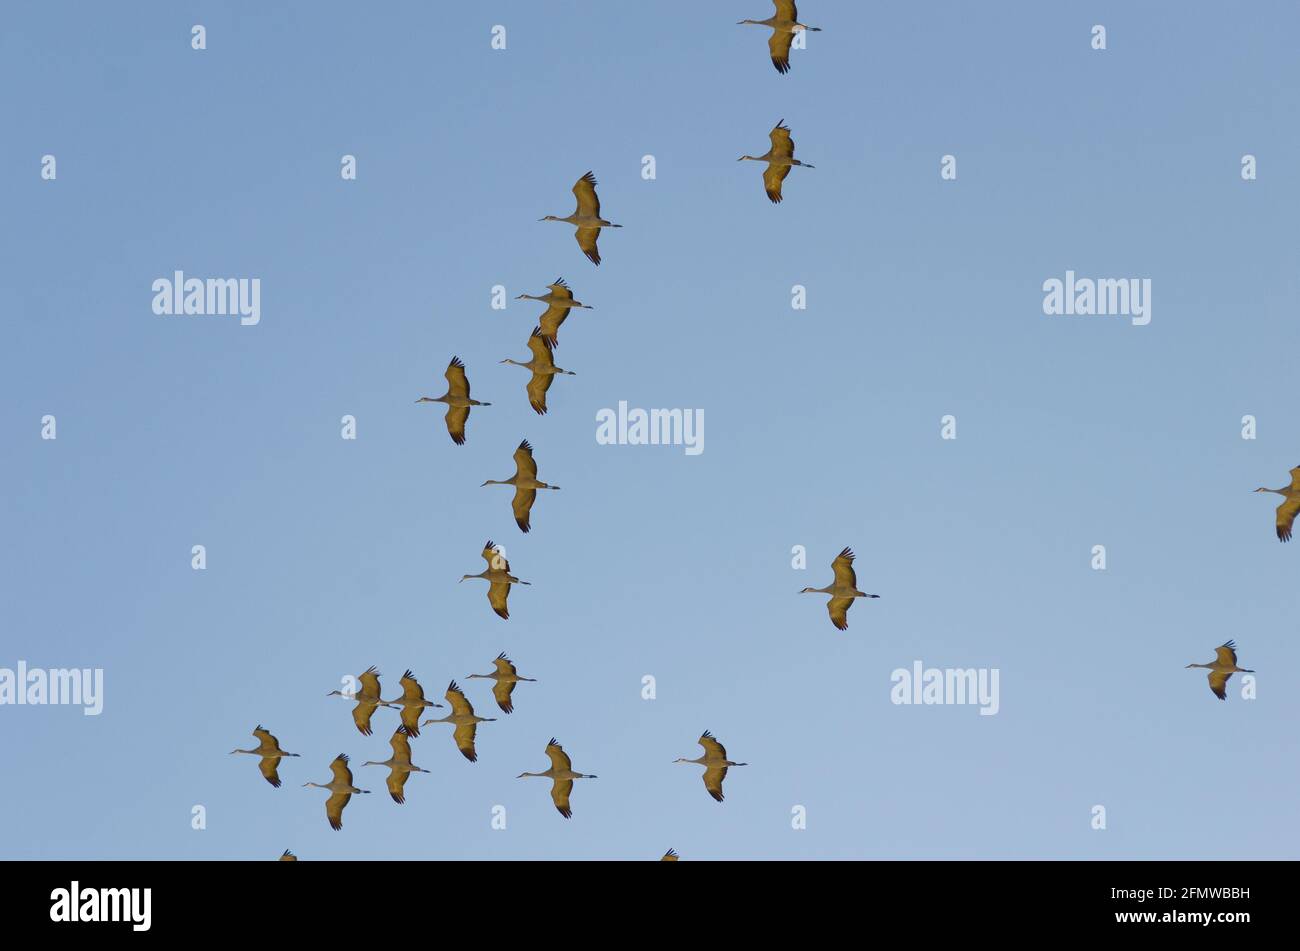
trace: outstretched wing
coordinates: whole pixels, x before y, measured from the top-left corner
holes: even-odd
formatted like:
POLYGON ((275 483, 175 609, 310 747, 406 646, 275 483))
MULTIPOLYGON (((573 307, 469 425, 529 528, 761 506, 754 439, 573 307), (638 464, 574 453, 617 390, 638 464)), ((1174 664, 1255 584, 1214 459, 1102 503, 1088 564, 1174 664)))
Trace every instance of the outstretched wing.
POLYGON ((467 377, 464 363, 457 357, 453 357, 445 373, 449 386, 449 395, 462 398, 468 398, 470 394, 470 385, 467 377))
POLYGON ((729 769, 725 766, 708 766, 703 775, 703 782, 708 792, 716 801, 720 802, 724 800, 722 785, 729 769))
POLYGON ((679 860, 679 855, 675 850, 670 848, 659 861, 670 861, 675 862, 679 860))
POLYGON ((342 814, 345 807, 350 800, 351 794, 347 793, 335 792, 326 800, 326 812, 331 828, 337 831, 342 829, 342 814))
POLYGON ((488 594, 488 600, 494 612, 503 619, 509 619, 508 604, 508 598, 511 585, 506 582, 494 582, 489 585, 488 594))
POLYGON ((573 788, 573 780, 553 780, 551 794, 554 804, 561 815, 566 818, 571 818, 572 814, 570 806, 570 795, 573 788))
POLYGON ((532 362, 541 366, 554 366, 552 351, 552 345, 543 334, 539 326, 533 330, 528 341, 528 347, 533 356, 532 362))
POLYGON ((371 717, 377 707, 376 703, 369 701, 358 701, 352 712, 354 722, 358 729, 363 735, 368 736, 372 734, 371 717))
POLYGON ((404 804, 404 786, 410 774, 405 770, 391 769, 387 781, 387 787, 390 793, 391 798, 398 804, 404 804))
POLYGON ((470 412, 470 406, 450 406, 445 415, 446 427, 453 442, 458 445, 462 445, 466 442, 465 431, 466 425, 470 412))
POLYGON ((697 742, 704 748, 707 759, 720 759, 725 760, 727 756, 725 748, 709 731, 705 731, 697 742))
POLYGON ((1292 527, 1297 514, 1300 510, 1300 493, 1286 497, 1276 510, 1276 534, 1280 541, 1287 542, 1292 538, 1292 527))
POLYGON ((1231 640, 1216 648, 1216 659, 1219 665, 1233 667, 1237 667, 1237 656, 1235 650, 1235 641, 1231 640))
POLYGON ((538 471, 533 455, 533 448, 528 441, 523 440, 512 456, 516 466, 516 474, 535 479, 538 471))
POLYGON ((471 762, 476 762, 477 758, 475 747, 475 740, 477 723, 466 723, 456 725, 453 736, 458 749, 471 762))
POLYGON ((828 612, 834 626, 841 631, 847 630, 848 625, 847 616, 848 610, 852 607, 854 598, 833 598, 828 601, 828 612))
POLYGON ((265 752, 282 752, 277 739, 260 725, 253 730, 253 735, 259 739, 259 749, 265 752))
POLYGON ((856 589, 856 576, 853 566, 855 555, 851 549, 847 547, 834 559, 832 564, 835 580, 835 586, 856 589))
POLYGON ((419 719, 423 708, 416 706, 403 706, 400 712, 401 723, 406 729, 411 737, 417 737, 420 735, 419 730, 419 719))
POLYGON ((764 172, 763 177, 766 194, 773 203, 779 203, 783 202, 782 184, 790 171, 790 166, 786 165, 780 166, 769 164, 764 172))
POLYGON ((263 776, 273 787, 278 788, 282 785, 278 775, 278 767, 279 757, 264 757, 260 760, 259 767, 260 771, 263 776))
POLYGON ((1208 681, 1210 689, 1220 700, 1226 700, 1226 684, 1231 676, 1231 672, 1211 671, 1208 676, 1208 681))
POLYGON ((533 373, 526 389, 531 407, 541 416, 548 412, 546 401, 546 394, 550 387, 553 379, 554 374, 533 373))
POLYGON ((348 765, 349 757, 345 754, 340 754, 331 762, 330 767, 335 781, 352 785, 352 773, 348 765))
POLYGON ((577 200, 577 215, 589 217, 600 217, 600 202, 596 190, 597 181, 592 172, 588 171, 574 185, 573 192, 577 200))
POLYGON ((367 696, 378 698, 380 695, 379 673, 375 667, 371 666, 358 677, 362 687, 361 693, 367 696))
POLYGON ((499 569, 509 572, 510 568, 508 561, 502 555, 498 547, 490 540, 485 545, 481 555, 487 563, 489 569, 499 569))
POLYGON ((393 751, 394 759, 400 762, 410 763, 411 758, 411 750, 408 732, 404 726, 398 728, 390 739, 390 745, 393 751))
POLYGON ((571 762, 570 758, 564 751, 561 745, 552 738, 548 744, 546 750, 546 754, 550 760, 553 768, 557 771, 571 771, 571 762))
POLYGON ((782 31, 773 31, 768 41, 769 49, 772 63, 778 72, 784 74, 790 71, 789 55, 794 34, 782 31))
POLYGON ((578 228, 575 233, 576 240, 586 257, 598 266, 602 262, 598 247, 598 240, 601 228, 595 227, 593 228, 578 228))
POLYGON ((515 681, 498 681, 494 683, 493 691, 493 695, 499 708, 504 712, 508 714, 512 713, 513 709, 511 696, 515 685, 515 681))
POLYGON ((515 519, 520 529, 525 533, 530 532, 530 511, 536 497, 536 490, 532 489, 516 488, 512 504, 512 508, 515 519))
POLYGON ((568 315, 570 308, 552 304, 541 317, 539 323, 539 329, 541 333, 552 346, 558 346, 558 330, 568 315))
POLYGON ((517 669, 513 663, 503 651, 493 660, 494 665, 499 673, 513 675, 517 675, 517 669))

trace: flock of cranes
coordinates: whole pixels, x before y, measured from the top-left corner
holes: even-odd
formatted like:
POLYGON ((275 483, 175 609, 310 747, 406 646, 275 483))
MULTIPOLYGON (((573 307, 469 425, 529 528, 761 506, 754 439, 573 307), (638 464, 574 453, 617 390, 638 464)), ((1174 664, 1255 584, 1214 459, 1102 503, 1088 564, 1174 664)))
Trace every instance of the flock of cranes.
MULTIPOLYGON (((443 694, 450 711, 444 716, 422 719, 429 710, 447 708, 425 697, 423 688, 409 668, 400 679, 402 694, 388 701, 382 698, 378 669, 372 666, 356 677, 359 687, 351 692, 330 691, 353 702, 352 721, 362 736, 372 736, 372 716, 381 708, 396 710, 400 720, 389 739, 390 757, 361 764, 389 769, 386 784, 392 801, 405 803, 405 787, 412 774, 431 772, 412 761, 412 740, 420 738, 422 726, 451 724, 453 744, 468 762, 477 763, 476 737, 479 724, 497 721, 480 715, 454 679, 443 694)), ((594 309, 577 299, 564 278, 557 278, 543 295, 520 294, 516 299, 546 304, 526 343, 531 356, 525 363, 506 358, 499 362, 530 371, 526 392, 530 408, 540 416, 548 413, 547 394, 556 376, 577 374, 554 363, 559 331, 572 310, 594 309)), ((599 241, 603 229, 623 227, 603 217, 595 175, 589 170, 574 183, 575 211, 564 218, 549 214, 538 220, 571 224, 579 249, 594 266, 602 264, 599 241)), ((531 514, 539 491, 561 488, 540 480, 532 444, 525 438, 513 452, 514 474, 505 480, 486 479, 481 485, 513 487, 512 513, 521 533, 531 532, 531 514)), ((446 369, 447 391, 439 397, 421 396, 416 403, 444 403, 446 428, 453 443, 464 446, 472 408, 493 405, 473 398, 465 364, 454 355, 446 369)), ((772 204, 783 202, 783 185, 793 167, 815 168, 797 158, 790 128, 781 119, 769 133, 770 147, 762 156, 742 155, 738 160, 764 163, 763 187, 772 204)), ((828 595, 827 609, 832 625, 841 632, 848 629, 848 612, 856 600, 880 598, 858 589, 853 551, 846 546, 832 562, 833 582, 824 588, 806 587, 800 592, 828 595)), ((768 44, 773 67, 783 75, 790 71, 790 53, 798 34, 820 30, 800 22, 794 0, 773 0, 776 14, 763 20, 745 19, 738 23, 771 29, 768 44)), ((520 772, 516 778, 549 778, 553 804, 562 817, 571 819, 574 782, 598 777, 574 770, 570 756, 553 736, 544 749, 551 766, 542 772, 520 772)), ((501 548, 489 540, 480 552, 487 568, 459 579, 488 581, 487 598, 493 613, 508 621, 512 586, 531 584, 515 576, 501 548)), ((343 812, 353 796, 371 792, 356 786, 347 753, 340 753, 330 762, 331 778, 327 783, 305 782, 303 786, 329 790, 325 811, 331 829, 342 830, 343 812)), ((730 769, 749 765, 729 759, 726 748, 707 730, 697 739, 704 755, 673 762, 703 766, 702 782, 710 798, 724 802, 723 784, 730 769)), ((493 699, 504 714, 513 713, 513 692, 518 684, 537 682, 521 675, 504 651, 495 658, 493 671, 464 678, 492 680, 493 699)), ((277 738, 259 724, 253 732, 260 745, 231 753, 258 756, 260 773, 272 787, 280 788, 279 766, 284 758, 300 756, 282 749, 277 738)), ((1221 700, 1226 698, 1226 684, 1234 672, 1254 673, 1239 666, 1233 640, 1218 647, 1213 662, 1186 666, 1207 669, 1210 689, 1221 700)), ((1282 542, 1289 541, 1300 504, 1300 469, 1291 469, 1291 485, 1280 489, 1258 488, 1284 497, 1276 512, 1276 534, 1282 542)), ((678 853, 670 848, 661 861, 678 861, 678 853)), ((298 858, 287 849, 279 859, 294 862, 298 858)))

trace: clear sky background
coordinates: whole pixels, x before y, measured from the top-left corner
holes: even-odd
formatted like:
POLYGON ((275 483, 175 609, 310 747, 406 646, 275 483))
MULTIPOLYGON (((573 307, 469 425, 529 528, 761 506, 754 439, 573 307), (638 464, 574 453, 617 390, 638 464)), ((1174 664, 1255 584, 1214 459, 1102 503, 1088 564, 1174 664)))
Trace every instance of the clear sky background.
MULTIPOLYGON (((1270 495, 1300 460, 1294 393, 1300 92, 1294 3, 803 3, 802 20, 822 27, 783 78, 767 60, 764 1, 517 3, 10 3, 0 36, 0 288, 3 292, 0 666, 104 667, 105 708, 0 707, 0 849, 7 858, 364 858, 656 858, 671 845, 686 858, 1297 858, 1300 546, 1277 543, 1270 495), (502 649, 539 682, 518 687, 514 715, 479 727, 477 764, 463 760, 443 726, 425 728, 404 807, 387 799, 382 768, 363 769, 341 833, 327 827, 322 790, 334 755, 385 760, 396 713, 380 710, 366 739, 330 689, 374 663, 390 696, 408 665, 437 698, 450 678, 487 670, 502 649), (528 409, 520 361, 541 304, 490 309, 491 286, 538 294, 559 274, 595 309, 568 319, 546 418, 528 409), (262 322, 154 316, 150 284, 179 268, 191 276, 261 278, 262 322), (1152 322, 1043 316, 1041 283, 1065 274, 1152 279, 1152 322), (1001 711, 892 705, 890 671, 913 664, 1000 669, 1001 711), (706 451, 596 444, 596 412, 618 405, 704 409, 706 451), (591 168, 608 218, 599 270, 581 256, 569 227, 536 221, 572 211, 571 183, 591 168), (502 480, 521 437, 534 444, 542 478, 564 487, 538 500, 528 537, 516 530, 502 480), (861 587, 883 598, 855 604, 842 634, 803 587, 828 585, 832 557, 853 545, 861 587), (432 396, 453 353, 465 359, 476 398, 465 447, 451 444, 432 396), (768 203, 754 163, 781 117, 813 170, 793 170, 782 206, 768 203), (1217 701, 1198 670, 1229 637, 1258 677, 1258 699, 1217 701), (539 772, 552 735, 598 780, 577 784, 571 822, 557 816, 539 772), (491 614, 477 571, 486 538, 504 543, 519 577, 508 623, 491 614), (260 779, 253 758, 227 756, 261 722, 303 758, 283 761, 278 791, 260 779), (720 806, 702 788, 695 740, 707 727, 748 767, 732 771, 720 806), (1258 156, 1259 180, 1241 181, 1242 154, 1258 156), (358 181, 340 180, 342 155, 357 155, 358 181), (40 440, 41 415, 57 416, 58 440, 40 440), (1108 50, 1090 49, 1092 24, 1108 27, 1108 50), (958 181, 939 180, 946 153, 958 157, 958 181), (357 416, 358 440, 339 438, 342 415, 357 416), (190 569, 192 545, 207 546, 208 570, 190 569), (57 181, 38 176, 45 153, 58 157, 57 181), (207 26, 207 50, 190 49, 192 24, 207 26), (1240 438, 1242 415, 1258 417, 1258 440, 1240 438), (791 310, 792 285, 807 286, 808 310, 791 310), (507 27, 508 50, 489 48, 493 24, 507 27), (958 439, 939 439, 944 414, 957 416, 958 439), (1109 569, 1090 569, 1094 544, 1107 546, 1109 569), (809 569, 791 569, 792 546, 807 546, 809 569), (1089 828, 1093 805, 1107 807, 1107 830, 1089 828), (190 829, 193 805, 207 807, 207 830, 190 829), (658 699, 641 699, 642 676, 657 677, 658 699), (793 806, 807 807, 807 830, 791 830, 793 806)), ((486 681, 462 682, 481 716, 496 713, 486 681)))

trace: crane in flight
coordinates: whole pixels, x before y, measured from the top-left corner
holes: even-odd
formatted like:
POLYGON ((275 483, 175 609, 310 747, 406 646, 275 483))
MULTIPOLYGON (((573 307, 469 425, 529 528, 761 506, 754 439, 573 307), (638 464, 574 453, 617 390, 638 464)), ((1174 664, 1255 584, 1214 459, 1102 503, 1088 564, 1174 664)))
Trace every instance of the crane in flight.
POLYGON ((798 13, 795 0, 773 0, 776 10, 775 15, 763 20, 746 19, 738 22, 738 25, 757 25, 766 27, 773 30, 768 42, 772 64, 779 73, 784 74, 790 71, 789 55, 794 37, 799 32, 820 32, 822 28, 812 27, 798 22, 798 13))
POLYGON ((847 630, 847 613, 855 598, 880 598, 875 594, 867 594, 857 589, 856 574, 853 568, 854 554, 847 546, 833 561, 834 582, 825 588, 806 587, 799 593, 820 593, 832 596, 827 604, 829 615, 834 626, 840 630, 847 630))
POLYGON ((597 182, 592 172, 588 171, 575 184, 572 190, 577 200, 577 206, 574 213, 566 217, 548 215, 538 220, 545 221, 562 222, 576 226, 575 237, 580 248, 589 260, 598 266, 602 262, 597 243, 603 227, 618 228, 623 227, 601 217, 600 201, 596 191, 597 182))
POLYGON ((780 120, 769 134, 771 144, 768 152, 761 156, 742 155, 737 161, 749 160, 768 163, 763 176, 766 194, 773 203, 783 202, 782 184, 793 166, 813 168, 816 167, 793 158, 795 147, 788 127, 780 120))
POLYGON ((1210 689, 1220 700, 1226 700, 1226 684, 1233 672, 1252 673, 1256 671, 1238 667, 1234 641, 1230 640, 1216 649, 1216 659, 1208 664, 1191 663, 1186 668, 1201 668, 1211 670, 1207 677, 1210 689))

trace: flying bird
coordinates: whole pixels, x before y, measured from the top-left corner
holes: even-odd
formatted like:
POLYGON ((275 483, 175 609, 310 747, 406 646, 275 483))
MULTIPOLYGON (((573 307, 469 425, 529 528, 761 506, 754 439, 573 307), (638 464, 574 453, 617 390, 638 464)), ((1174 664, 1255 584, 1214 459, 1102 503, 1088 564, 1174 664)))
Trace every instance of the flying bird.
POLYGON ((431 771, 414 766, 411 760, 410 737, 413 735, 404 724, 398 727, 389 741, 392 749, 392 755, 387 761, 369 761, 362 764, 388 767, 390 771, 387 781, 387 787, 393 800, 399 805, 404 803, 404 785, 412 772, 429 772, 431 771))
POLYGON ((528 440, 523 440, 513 455, 516 468, 515 474, 507 480, 487 480, 481 485, 509 485, 515 488, 512 508, 515 519, 522 532, 526 533, 530 532, 530 513, 536 497, 536 489, 560 490, 560 486, 554 486, 537 480, 537 466, 533 456, 533 450, 528 440))
POLYGON ((279 858, 279 861, 298 861, 297 857, 291 850, 286 849, 279 858))
POLYGON ((411 671, 407 669, 400 680, 403 690, 403 695, 390 701, 385 701, 386 706, 400 707, 402 724, 412 737, 419 737, 419 719, 425 707, 442 707, 442 705, 425 699, 423 689, 411 671))
POLYGON ((1267 492, 1282 495, 1285 500, 1276 508, 1276 532, 1278 539, 1282 542, 1288 542, 1292 536, 1292 528, 1297 512, 1300 512, 1300 466, 1289 470, 1292 480, 1289 486, 1281 489, 1273 489, 1261 487, 1254 491, 1259 492, 1267 492))
POLYGON ((508 715, 513 712, 513 706, 511 696, 517 682, 537 682, 532 678, 521 677, 517 673, 517 669, 503 651, 494 661, 495 671, 485 675, 473 674, 467 675, 466 679, 490 679, 494 681, 493 694, 499 708, 508 715))
POLYGON ((494 722, 496 718, 485 718, 475 715, 472 706, 457 683, 452 680, 444 696, 452 706, 452 712, 443 718, 425 720, 424 725, 432 723, 449 723, 455 726, 453 737, 457 747, 468 761, 476 762, 475 740, 477 724, 481 722, 494 722))
POLYGON ((856 555, 847 547, 833 560, 834 581, 831 585, 824 588, 805 587, 800 593, 816 593, 829 594, 831 598, 827 605, 831 620, 835 627, 840 630, 847 630, 847 613, 855 598, 880 598, 875 594, 867 594, 857 589, 856 575, 852 565, 856 555))
POLYGON ((361 689, 351 695, 338 690, 331 691, 327 696, 339 696, 357 701, 352 713, 354 722, 362 735, 368 736, 372 734, 370 723, 372 714, 378 706, 392 707, 390 703, 382 700, 379 679, 380 673, 373 665, 356 678, 361 682, 361 689))
POLYGON ((679 861, 679 855, 675 850, 670 848, 659 861, 670 861, 674 862, 679 861))
POLYGON ((1256 671, 1238 667, 1234 641, 1230 640, 1216 649, 1216 660, 1208 664, 1190 663, 1187 668, 1203 668, 1211 671, 1207 677, 1210 689, 1220 700, 1226 700, 1226 683, 1234 672, 1252 673, 1256 671))
POLYGON ((575 236, 580 249, 597 267, 602 262, 597 243, 602 227, 621 228, 622 225, 614 224, 601 217, 600 201, 595 189, 598 184, 592 172, 588 171, 575 184, 572 190, 577 200, 577 207, 573 214, 564 218, 548 215, 538 220, 562 222, 574 225, 577 229, 575 236))
POLYGON ((552 737, 546 748, 546 753, 552 764, 550 768, 540 773, 523 772, 516 778, 535 777, 552 778, 551 796, 557 809, 564 818, 571 818, 570 797, 574 779, 599 778, 592 774, 582 774, 572 770, 570 758, 556 740, 552 737))
POLYGON ((532 408, 539 414, 547 414, 546 394, 556 375, 577 375, 555 365, 552 353, 554 344, 546 338, 539 327, 534 329, 528 342, 528 346, 533 356, 529 361, 522 363, 508 358, 499 362, 525 368, 531 371, 532 375, 526 387, 526 391, 532 408))
POLYGON ((749 764, 730 761, 727 757, 725 748, 706 730, 697 742, 705 751, 704 755, 696 759, 678 758, 674 763, 688 763, 706 766, 703 776, 704 786, 713 799, 721 803, 724 799, 722 785, 729 767, 741 767, 749 764))
POLYGON ((807 26, 798 22, 798 14, 795 0, 773 0, 776 10, 775 15, 764 20, 747 19, 738 21, 738 25, 758 25, 770 28, 773 32, 768 41, 769 49, 773 65, 779 73, 784 74, 790 70, 789 55, 794 35, 800 32, 820 32, 821 28, 807 26))
POLYGON ((233 749, 230 755, 239 754, 256 755, 260 757, 259 769, 264 778, 275 788, 282 786, 278 774, 278 765, 281 757, 298 757, 300 754, 286 752, 281 749, 277 738, 271 734, 259 724, 252 733, 259 741, 259 745, 253 749, 233 749))
POLYGON ((332 792, 326 803, 326 813, 330 826, 336 831, 342 829, 342 813, 353 794, 367 794, 371 791, 358 788, 353 785, 351 771, 348 766, 349 758, 346 754, 340 754, 329 764, 334 778, 328 784, 304 783, 304 787, 326 788, 332 792))
POLYGON ((448 406, 445 418, 447 429, 454 443, 462 446, 465 442, 465 428, 472 406, 490 406, 491 403, 478 401, 470 398, 470 385, 467 377, 464 363, 454 355, 445 373, 448 384, 448 393, 438 397, 421 397, 416 402, 440 402, 448 406))
POLYGON ((510 566, 498 547, 489 539, 482 552, 482 556, 487 562, 489 568, 477 574, 464 574, 460 581, 471 579, 483 579, 489 581, 488 598, 494 612, 503 619, 509 619, 508 606, 507 602, 511 585, 517 584, 531 585, 510 574, 510 566))
POLYGON ((737 161, 751 160, 768 163, 763 178, 767 195, 773 203, 783 202, 782 185, 792 166, 815 168, 813 165, 794 159, 794 144, 790 134, 790 129, 780 120, 770 133, 771 146, 766 154, 759 156, 742 155, 737 161))
POLYGON ((567 317, 571 309, 595 309, 590 306, 574 299, 573 293, 563 278, 557 278, 556 282, 547 286, 550 293, 543 296, 520 294, 516 299, 532 300, 546 303, 548 307, 541 317, 539 322, 542 333, 553 347, 558 347, 558 329, 567 317))

